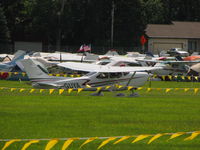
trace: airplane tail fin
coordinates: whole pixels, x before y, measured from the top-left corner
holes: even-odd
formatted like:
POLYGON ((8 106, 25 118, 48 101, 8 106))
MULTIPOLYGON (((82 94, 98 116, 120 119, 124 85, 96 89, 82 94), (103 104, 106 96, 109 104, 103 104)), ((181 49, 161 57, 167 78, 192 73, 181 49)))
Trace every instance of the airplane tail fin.
POLYGON ((90 61, 94 60, 97 60, 99 58, 98 55, 90 54, 91 53, 86 53, 86 55, 84 59, 85 60, 92 60, 90 61))
POLYGON ((37 64, 35 63, 33 59, 25 59, 21 61, 22 65, 23 65, 24 69, 26 72, 30 80, 35 79, 44 79, 52 77, 48 75, 48 71, 47 73, 46 70, 42 67, 41 66, 41 65, 37 63, 37 64))
POLYGON ((149 51, 147 53, 146 51, 146 56, 153 57, 154 57, 153 53, 149 51))
POLYGON ((182 57, 178 55, 178 56, 175 57, 177 61, 183 61, 183 58, 182 57))
POLYGON ((27 51, 19 50, 14 54, 14 58, 10 61, 12 62, 7 63, 10 65, 16 65, 16 62, 22 59, 24 59, 24 57, 27 53, 25 52, 27 51))

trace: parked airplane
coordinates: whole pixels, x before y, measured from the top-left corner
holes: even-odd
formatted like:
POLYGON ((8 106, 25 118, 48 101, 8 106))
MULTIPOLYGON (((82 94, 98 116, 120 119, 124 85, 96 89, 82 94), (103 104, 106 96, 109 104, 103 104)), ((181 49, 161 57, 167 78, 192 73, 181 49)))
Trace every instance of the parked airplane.
POLYGON ((163 69, 161 70, 155 70, 151 71, 152 74, 163 75, 180 75, 178 74, 186 75, 190 68, 189 64, 193 64, 200 63, 200 61, 199 60, 193 61, 184 61, 183 59, 179 58, 176 59, 178 60, 168 60, 164 61, 158 60, 151 60, 139 59, 135 59, 139 62, 144 62, 152 66, 159 67, 163 67, 163 69))
MULTIPOLYGON (((97 87, 102 87, 102 90, 116 90, 120 89, 116 87, 116 85, 120 85, 127 88, 128 86, 132 86, 135 88, 139 87, 144 85, 147 80, 148 80, 149 75, 146 71, 153 70, 156 68, 148 67, 141 67, 137 68, 129 67, 109 67, 90 64, 86 64, 78 65, 74 62, 66 62, 67 66, 71 69, 85 71, 90 72, 84 76, 76 78, 69 78, 61 77, 49 76, 48 77, 47 72, 45 72, 40 65, 36 65, 32 59, 26 59, 21 61, 28 76, 32 82, 32 86, 36 88, 45 88, 52 89, 50 88, 61 89, 67 89, 71 88, 76 89, 81 88, 85 88, 89 90, 96 90, 97 87), (109 89, 107 88, 109 85, 109 89)), ((121 91, 124 88, 120 88, 121 91)), ((158 68, 156 69, 160 69, 162 68, 158 68)))
POLYGON ((24 57, 27 53, 27 52, 22 50, 18 50, 14 55, 14 57, 11 61, 4 63, 0 63, 0 71, 8 72, 13 70, 15 66, 16 66, 18 61, 24 58, 24 57))

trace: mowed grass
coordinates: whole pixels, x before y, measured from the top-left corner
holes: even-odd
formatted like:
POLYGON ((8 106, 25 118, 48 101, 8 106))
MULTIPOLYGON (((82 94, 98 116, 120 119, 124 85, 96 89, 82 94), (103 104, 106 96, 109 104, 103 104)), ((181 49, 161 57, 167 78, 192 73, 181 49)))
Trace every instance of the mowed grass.
MULTIPOLYGON (((9 92, 11 91, 6 89, 4 90, 0 90, 0 139, 22 139, 26 138, 30 139, 41 138, 57 138, 80 137, 107 137, 132 135, 149 134, 182 132, 187 131, 200 131, 200 91, 195 95, 192 89, 184 93, 184 90, 171 91, 167 93, 163 90, 153 90, 149 92, 142 90, 138 91, 140 97, 131 98, 129 97, 117 97, 113 96, 118 92, 110 93, 104 93, 104 96, 98 97, 89 96, 90 92, 82 92, 78 95, 76 91, 70 94, 64 93, 60 95, 56 92, 50 95, 46 92, 42 93, 42 94, 37 91, 33 93, 26 91, 19 93, 19 91, 9 92)), ((191 141, 183 141, 183 139, 191 135, 184 135, 170 141, 166 141, 170 136, 165 135, 148 145, 147 143, 150 138, 138 142, 133 144, 131 142, 136 138, 131 138, 116 145, 111 142, 101 149, 110 150, 122 150, 142 149, 153 150, 157 149, 172 150, 180 150, 178 149, 189 150, 200 149, 200 136, 191 141)), ((144 85, 147 87, 151 86, 153 88, 200 88, 200 83, 182 82, 175 82, 155 81, 144 85)), ((0 87, 7 87, 32 88, 26 82, 0 81, 0 87)), ((86 150, 95 149, 100 145, 103 140, 96 140, 81 148, 86 150)), ((28 149, 33 150, 45 149, 45 147, 48 141, 42 141, 39 143, 31 145, 28 149)), ((21 149, 25 142, 17 142, 6 148, 9 150, 21 149)), ((67 149, 72 149, 77 150, 84 140, 77 140, 67 149)), ((62 145, 64 141, 60 141, 52 149, 54 150, 61 149, 62 145)), ((0 142, 0 147, 1 149, 6 142, 0 142)))

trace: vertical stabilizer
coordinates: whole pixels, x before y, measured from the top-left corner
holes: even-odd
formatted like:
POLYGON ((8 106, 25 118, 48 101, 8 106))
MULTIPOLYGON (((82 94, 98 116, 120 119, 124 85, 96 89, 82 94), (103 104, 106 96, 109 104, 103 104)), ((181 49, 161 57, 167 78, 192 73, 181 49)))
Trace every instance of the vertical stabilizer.
POLYGON ((47 71, 40 66, 40 65, 35 63, 34 60, 30 59, 25 59, 21 61, 22 65, 24 66, 24 70, 25 70, 30 80, 31 79, 43 79, 50 78, 50 75, 49 77, 48 72, 45 72, 47 71))
POLYGON ((20 50, 19 50, 14 54, 14 58, 10 61, 12 62, 9 62, 9 65, 16 65, 16 62, 22 59, 24 59, 25 54, 26 56, 26 51, 20 50))

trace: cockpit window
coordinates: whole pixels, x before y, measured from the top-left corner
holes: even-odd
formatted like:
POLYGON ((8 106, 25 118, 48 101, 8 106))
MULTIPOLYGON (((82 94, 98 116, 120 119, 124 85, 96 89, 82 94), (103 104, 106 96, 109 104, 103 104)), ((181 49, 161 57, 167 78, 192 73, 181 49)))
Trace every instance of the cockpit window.
POLYGON ((122 73, 110 73, 110 78, 120 78, 122 75, 122 73))
POLYGON ((141 64, 135 63, 127 63, 127 66, 143 66, 141 64))
POLYGON ((95 78, 101 79, 105 79, 109 78, 109 74, 107 73, 101 73, 95 78))
POLYGON ((127 75, 130 73, 128 72, 125 72, 123 73, 125 77, 127 75))
POLYGON ((101 62, 97 65, 106 65, 110 62, 101 62))

